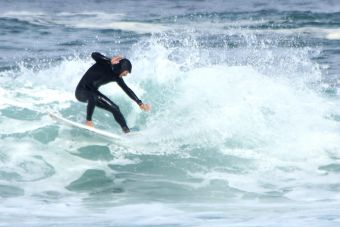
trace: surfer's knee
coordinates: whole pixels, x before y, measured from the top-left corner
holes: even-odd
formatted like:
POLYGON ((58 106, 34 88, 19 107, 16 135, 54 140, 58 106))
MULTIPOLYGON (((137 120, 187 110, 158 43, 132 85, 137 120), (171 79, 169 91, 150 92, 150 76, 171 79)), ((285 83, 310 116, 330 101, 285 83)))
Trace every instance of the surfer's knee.
POLYGON ((115 105, 110 106, 115 110, 113 111, 120 112, 120 110, 119 106, 115 105))
POLYGON ((75 92, 75 96, 78 101, 83 102, 84 102, 84 101, 81 95, 79 90, 76 90, 75 92))
POLYGON ((85 91, 79 90, 77 89, 75 92, 75 96, 78 101, 83 102, 87 102, 88 98, 88 96, 85 91))
POLYGON ((113 102, 107 101, 107 104, 109 108, 113 114, 118 112, 119 113, 120 113, 120 109, 118 105, 114 104, 113 102))

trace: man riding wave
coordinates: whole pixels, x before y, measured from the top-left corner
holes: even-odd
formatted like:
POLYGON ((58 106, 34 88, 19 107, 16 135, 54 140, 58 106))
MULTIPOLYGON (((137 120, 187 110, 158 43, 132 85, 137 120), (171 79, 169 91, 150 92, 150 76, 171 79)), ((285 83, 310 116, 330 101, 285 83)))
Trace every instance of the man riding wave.
POLYGON ((132 65, 129 60, 120 56, 115 56, 110 59, 97 52, 93 52, 90 56, 97 62, 89 68, 80 81, 77 86, 75 93, 76 99, 82 102, 87 102, 87 108, 86 125, 93 127, 92 118, 93 113, 96 106, 112 113, 115 119, 125 133, 131 132, 127 125, 125 119, 117 105, 99 91, 99 87, 110 82, 116 82, 132 100, 136 102, 143 111, 151 111, 151 106, 143 103, 129 87, 124 83, 123 77, 127 76, 132 71, 132 65))

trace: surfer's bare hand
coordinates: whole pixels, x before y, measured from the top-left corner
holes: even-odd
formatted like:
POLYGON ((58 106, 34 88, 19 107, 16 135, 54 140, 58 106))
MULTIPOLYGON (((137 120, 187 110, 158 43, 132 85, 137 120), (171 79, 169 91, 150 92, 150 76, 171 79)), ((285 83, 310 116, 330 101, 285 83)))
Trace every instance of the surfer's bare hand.
POLYGON ((151 110, 151 105, 142 103, 143 104, 139 105, 142 110, 147 111, 147 112, 151 110))
POLYGON ((111 64, 118 64, 121 59, 123 59, 123 56, 121 55, 117 55, 119 56, 113 56, 111 60, 111 64))

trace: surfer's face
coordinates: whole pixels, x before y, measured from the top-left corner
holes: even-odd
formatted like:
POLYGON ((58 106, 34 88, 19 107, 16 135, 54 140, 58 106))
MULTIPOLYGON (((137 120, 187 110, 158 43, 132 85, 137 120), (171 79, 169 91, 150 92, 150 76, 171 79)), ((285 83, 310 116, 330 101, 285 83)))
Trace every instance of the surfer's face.
POLYGON ((123 77, 128 75, 130 73, 128 72, 130 71, 127 70, 123 71, 120 75, 120 77, 123 77))

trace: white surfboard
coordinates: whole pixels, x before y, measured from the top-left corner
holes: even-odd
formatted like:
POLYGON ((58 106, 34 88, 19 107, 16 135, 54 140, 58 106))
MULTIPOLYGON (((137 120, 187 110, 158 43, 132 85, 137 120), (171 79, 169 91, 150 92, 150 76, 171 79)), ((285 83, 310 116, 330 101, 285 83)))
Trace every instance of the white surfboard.
POLYGON ((123 138, 123 137, 119 135, 112 133, 99 129, 75 122, 67 119, 55 113, 48 111, 49 116, 59 122, 69 126, 86 130, 104 137, 109 138, 107 139, 122 140, 123 138))

